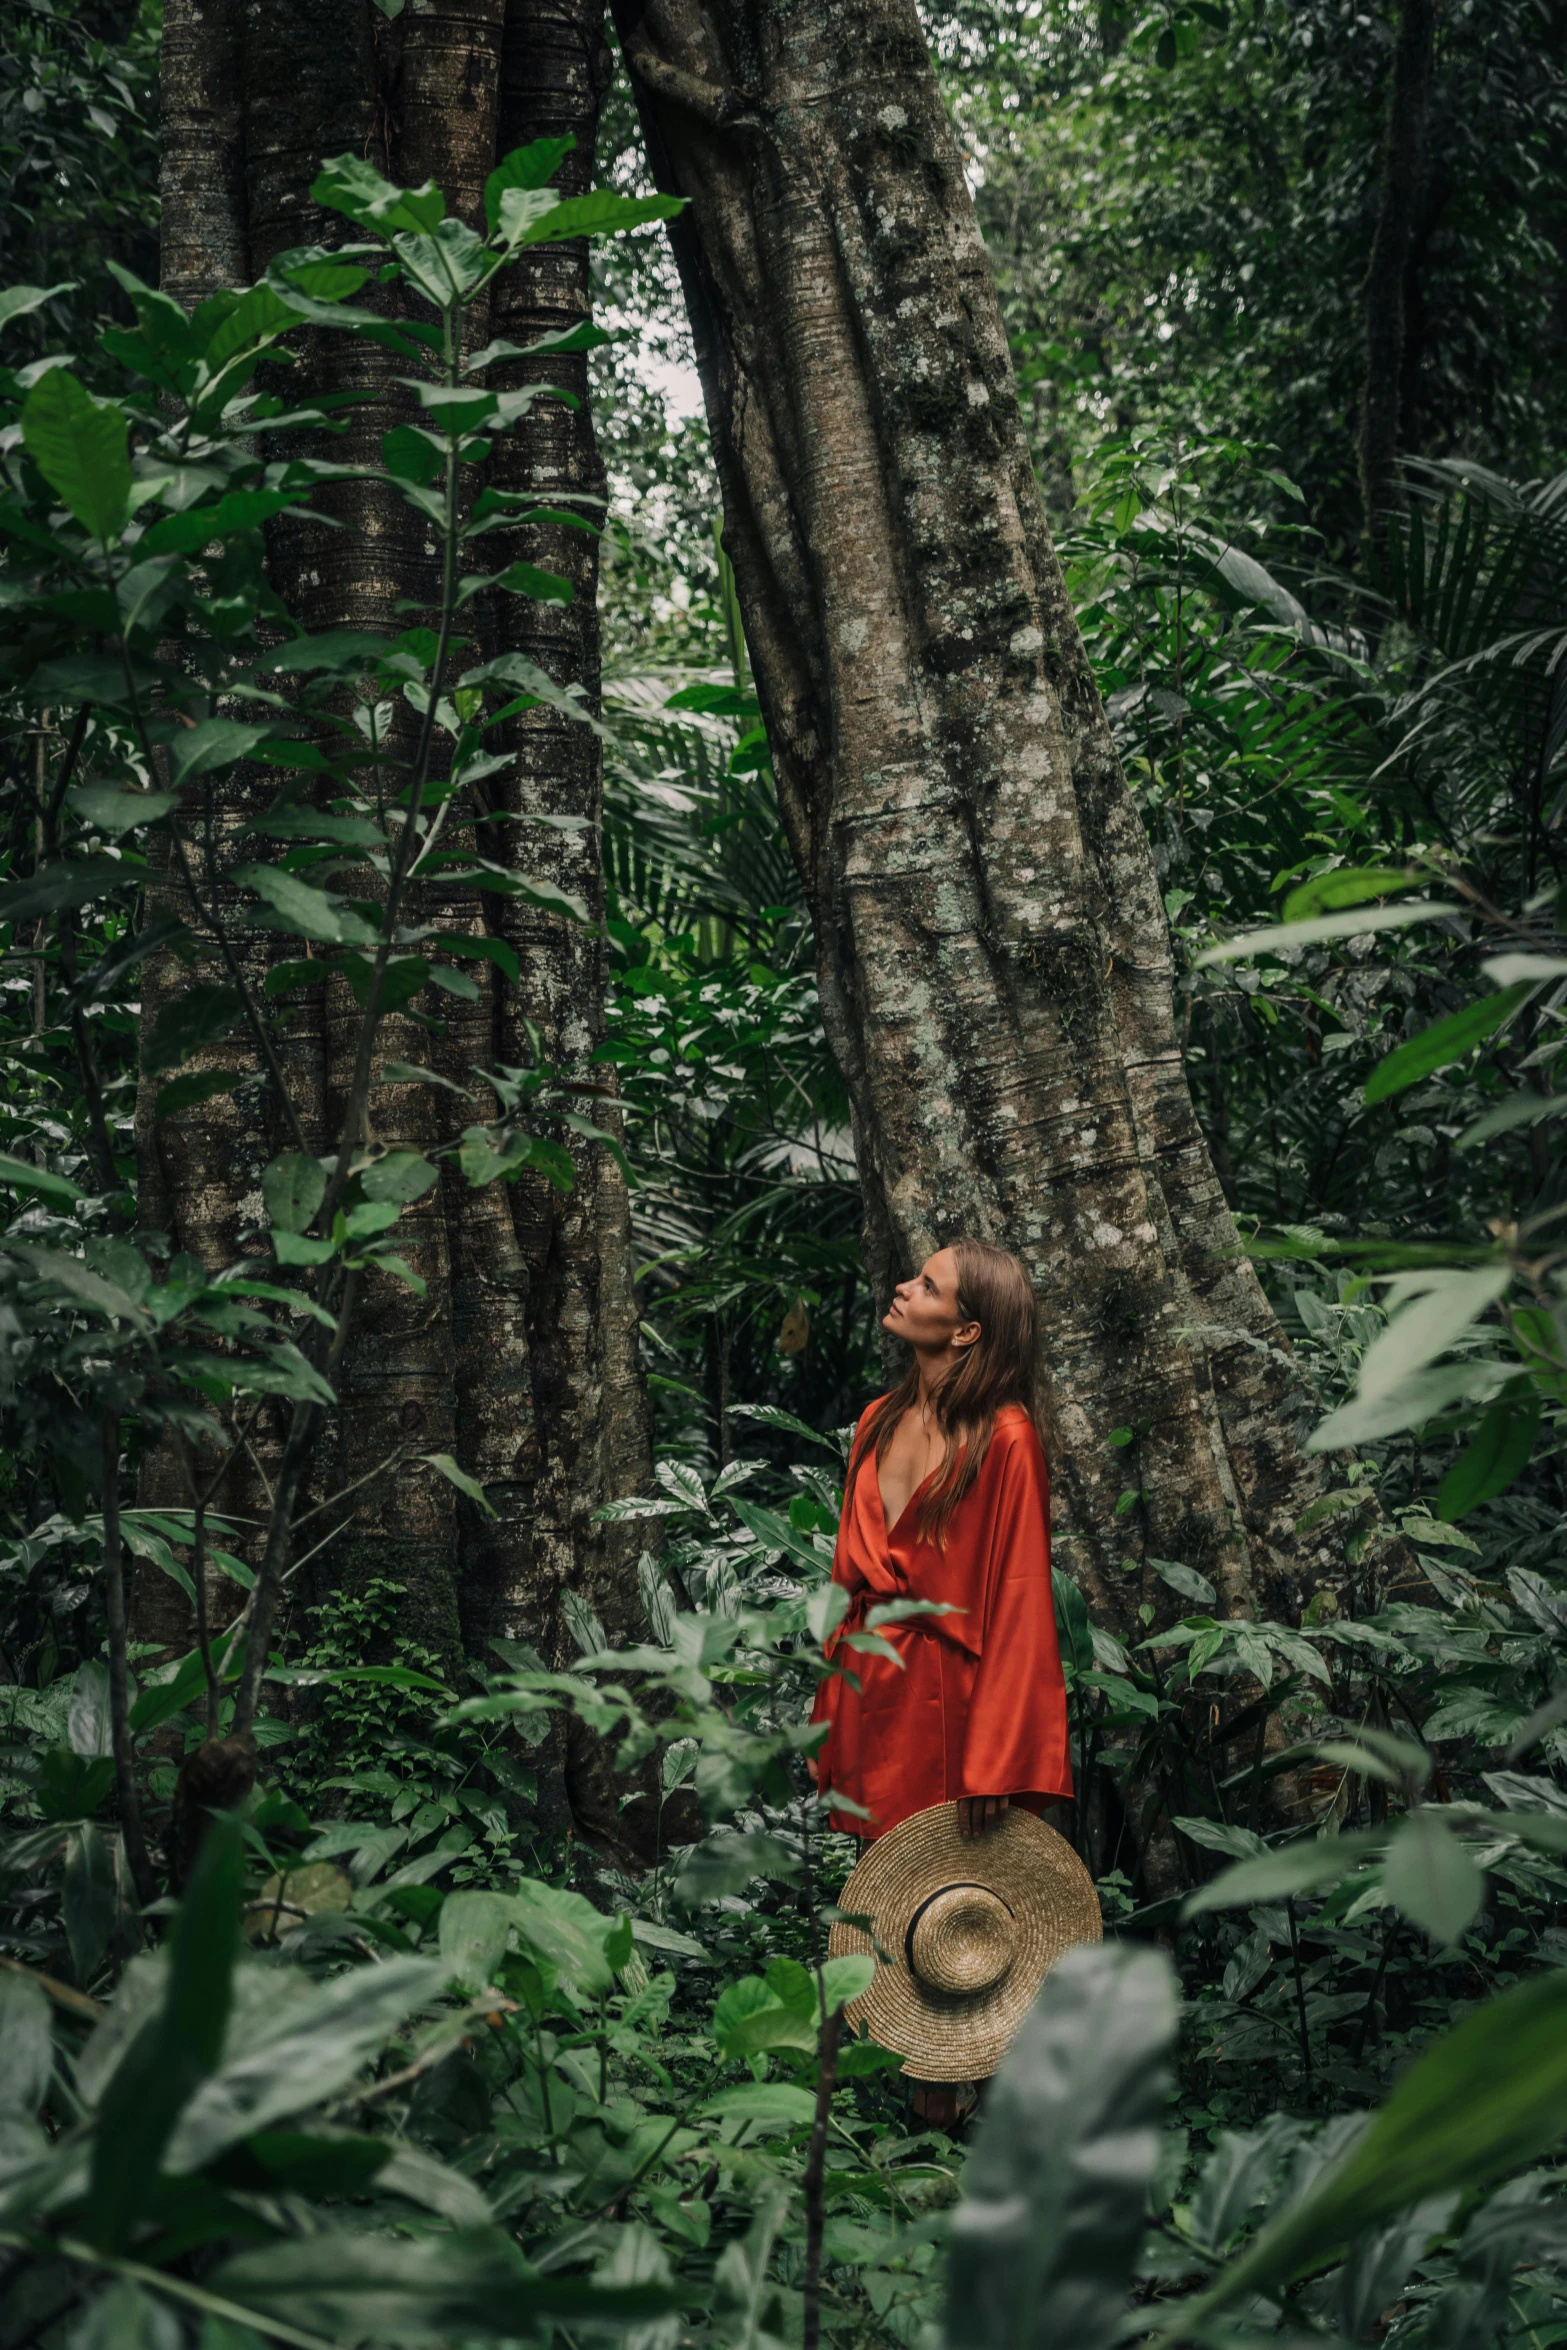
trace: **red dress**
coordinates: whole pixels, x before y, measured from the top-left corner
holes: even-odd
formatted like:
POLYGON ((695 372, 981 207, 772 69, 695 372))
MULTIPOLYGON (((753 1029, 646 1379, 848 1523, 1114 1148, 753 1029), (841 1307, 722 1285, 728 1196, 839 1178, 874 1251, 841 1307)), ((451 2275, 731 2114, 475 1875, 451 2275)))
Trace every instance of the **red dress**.
POLYGON ((872 1838, 919 1810, 959 1797, 1007 1794, 1035 1811, 1072 1792, 1065 1691, 1057 1640, 1050 1571, 1048 1477, 1040 1440, 1025 1409, 1003 1406, 980 1473, 948 1522, 943 1549, 917 1533, 919 1487, 892 1530, 886 1525, 866 1414, 857 1437, 866 1452, 839 1530, 832 1577, 852 1595, 849 1613, 827 1644, 827 1655, 846 1667, 820 1684, 812 1719, 832 1725, 818 1759, 818 1784, 867 1807, 870 1819, 829 1810, 835 1826, 872 1838), (840 1646, 845 1633, 863 1629, 868 1609, 901 1596, 945 1602, 963 1612, 907 1619, 882 1632, 901 1660, 840 1646))

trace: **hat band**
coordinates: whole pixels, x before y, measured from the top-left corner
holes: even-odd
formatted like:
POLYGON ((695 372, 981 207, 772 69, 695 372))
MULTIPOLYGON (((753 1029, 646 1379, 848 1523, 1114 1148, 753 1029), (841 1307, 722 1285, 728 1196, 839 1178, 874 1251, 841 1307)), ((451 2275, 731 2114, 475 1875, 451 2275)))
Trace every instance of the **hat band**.
POLYGON ((950 1907, 955 1897, 970 1893, 981 1896, 984 1904, 1005 1921, 1007 1944, 1015 1927, 1015 1914, 994 1886, 971 1880, 961 1880, 936 1887, 917 1907, 908 1921, 904 1939, 904 1957, 911 1975, 934 1990, 958 1997, 971 1997, 989 1989, 1010 1971, 1015 1951, 1008 1946, 1003 1954, 993 1943, 990 1962, 983 1954, 984 1936, 952 1965, 950 1955, 937 1947, 925 1952, 923 1965, 917 1947, 920 1926, 935 1906, 950 1907))

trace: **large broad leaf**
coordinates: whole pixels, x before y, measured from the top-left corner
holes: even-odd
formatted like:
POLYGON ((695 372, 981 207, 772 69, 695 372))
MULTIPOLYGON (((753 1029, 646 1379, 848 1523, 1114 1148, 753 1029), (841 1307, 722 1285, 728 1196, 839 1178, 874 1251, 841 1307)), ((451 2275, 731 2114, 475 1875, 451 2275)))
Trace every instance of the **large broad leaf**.
POLYGON ((594 190, 578 197, 562 199, 541 216, 514 226, 508 220, 506 198, 501 199, 500 220, 510 239, 525 245, 618 232, 644 223, 673 218, 684 208, 685 199, 674 196, 625 197, 608 190, 594 190))
POLYGON ((439 1921, 439 1952, 453 1982, 466 1993, 475 1993, 492 1984, 516 1919, 511 1901, 499 1893, 480 1889, 459 1891, 449 1896, 442 1906, 439 1921))
POLYGON ((132 483, 126 416, 115 404, 95 399, 66 367, 53 367, 33 386, 21 413, 23 443, 42 474, 78 521, 99 541, 115 540, 129 518, 132 483))
POLYGON ((1195 969, 1223 962, 1249 959, 1260 954, 1333 941, 1362 934, 1405 927, 1422 920, 1457 916, 1463 909, 1450 903, 1423 900, 1398 906, 1375 906, 1272 926, 1245 933, 1194 957, 1195 969))
POLYGON ((14 1188, 35 1192, 69 1206, 85 1197, 80 1188, 64 1177, 0 1151, 0 1181, 14 1188))
POLYGON ((1478 1916, 1484 1897, 1483 1874, 1430 1806, 1420 1806, 1400 1825, 1386 1854, 1382 1872, 1384 1890, 1397 1909, 1423 1928, 1437 1945, 1454 1944, 1478 1916))
POLYGON ((664 2314, 679 2305, 672 2287, 654 2283, 619 2285, 537 2275, 500 2229, 486 2228, 404 2242, 381 2234, 328 2231, 243 2253, 208 2280, 215 2294, 331 2340, 413 2343, 479 2336, 511 2340, 532 2336, 541 2321, 555 2319, 564 2328, 625 2326, 664 2314))
POLYGON ((502 195, 509 190, 544 190, 567 154, 574 150, 576 142, 571 133, 561 137, 537 140, 508 154, 488 177, 485 187, 486 222, 492 236, 501 224, 500 204, 502 195))
POLYGON ((554 1967, 558 1975, 584 1997, 597 1997, 613 1988, 614 1970, 606 1946, 610 1936, 621 1931, 620 1919, 607 1916, 581 1895, 525 1879, 510 1897, 511 1916, 521 1937, 554 1967))
POLYGON ((27 878, 0 888, 0 922, 18 923, 65 908, 75 908, 139 878, 137 869, 109 856, 61 860, 42 867, 27 878))
POLYGON ((1469 1005, 1405 1041, 1377 1065, 1364 1086, 1364 1098, 1368 1105, 1387 1099, 1430 1074, 1458 1060, 1501 1027, 1532 992, 1530 985, 1524 982, 1469 1005))
POLYGON ((1292 2209, 1271 2223, 1204 2295, 1182 2307, 1177 2339, 1192 2339, 1214 2313, 1244 2297, 1271 2292, 1338 2257, 1357 2238, 1434 2195, 1474 2190, 1541 2157, 1567 2134, 1567 1971, 1553 1971, 1483 2005, 1412 2065, 1347 2153, 1324 2170, 1292 2209))
POLYGON ((271 908, 278 928, 323 943, 375 946, 379 934, 362 915, 280 868, 252 864, 236 868, 233 879, 256 893, 271 908))
POLYGON ((325 1197, 326 1176, 319 1160, 302 1153, 284 1153, 269 1163, 262 1176, 263 1197, 271 1223, 278 1230, 297 1234, 305 1232, 325 1197))
POLYGON ((1444 1476, 1437 1495, 1437 1515, 1450 1523, 1507 1489, 1522 1472, 1532 1456, 1543 1409, 1543 1399, 1536 1393, 1524 1397, 1502 1396, 1488 1408, 1468 1446, 1444 1476))
POLYGON ((163 2008, 142 2026, 110 2079, 100 2107, 93 2147, 90 2200, 82 2232, 107 2251, 123 2245, 153 2192, 172 2130, 195 2091, 218 2063, 230 2011, 243 1879, 243 1839, 238 1823, 218 1819, 207 1831, 176 1922, 163 2008))
POLYGON ((0 328, 13 319, 31 313, 56 296, 76 290, 76 281, 64 281, 49 287, 22 285, 11 287, 0 293, 0 328))
POLYGON ((1175 1981, 1168 1960, 1153 1950, 1122 1943, 1071 1950, 1057 1965, 1000 2069, 965 2173, 963 2197, 953 2215, 946 2334, 949 2350, 1062 2350, 1097 2350, 1118 2338, 1161 2142, 1160 2130, 1178 2009, 1175 1981))
POLYGON ((1182 1912, 1187 1918, 1215 1908, 1238 1907, 1323 1888, 1342 1879, 1386 1839, 1374 1833, 1307 1838, 1258 1858, 1246 1860, 1188 1896, 1182 1912))
POLYGON ((1411 1293, 1418 1281, 1421 1291, 1399 1307, 1389 1324, 1372 1343, 1361 1362, 1357 1384, 1357 1400, 1373 1403, 1393 1391, 1455 1344, 1505 1291, 1513 1275, 1506 1263, 1469 1270, 1436 1269, 1428 1273, 1401 1276, 1399 1286, 1411 1293))
POLYGON ((440 1996, 447 1972, 439 1963, 415 1958, 393 1958, 378 1966, 358 1968, 301 1996, 284 1998, 245 2033, 243 2050, 229 2056, 189 2103, 170 2144, 165 2166, 174 2173, 192 2172, 249 2134, 314 2106, 344 2089, 410 2014, 440 1996))
POLYGON ((181 783, 196 776, 225 768, 246 757, 271 734, 271 728, 223 718, 209 718, 176 733, 169 749, 170 768, 175 781, 181 783))
POLYGON ((35 1978, 24 1972, 0 1971, 0 2046, 5 2050, 5 2061, 0 2067, 0 2114, 32 2116, 42 2103, 51 2078, 53 2057, 49 2001, 35 1978))
POLYGON ((222 983, 199 982, 161 1008, 143 1047, 143 1066, 150 1076, 176 1066, 195 1051, 226 1037, 245 1016, 244 1000, 237 989, 222 983))
POLYGON ((91 1982, 105 1954, 113 1931, 117 1904, 114 1861, 110 1845, 99 1827, 86 1820, 73 1829, 68 1840, 63 1885, 62 1911, 75 1978, 84 1988, 91 1982))

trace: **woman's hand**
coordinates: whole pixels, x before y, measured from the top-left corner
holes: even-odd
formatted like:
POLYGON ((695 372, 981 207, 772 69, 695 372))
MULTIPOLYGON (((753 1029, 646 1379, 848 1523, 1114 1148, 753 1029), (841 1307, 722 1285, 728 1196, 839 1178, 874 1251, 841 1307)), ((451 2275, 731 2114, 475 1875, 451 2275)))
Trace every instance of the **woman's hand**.
POLYGON ((977 1837, 998 1821, 1010 1808, 1010 1797, 1006 1795, 962 1798, 958 1800, 958 1822, 960 1834, 970 1837, 977 1837))

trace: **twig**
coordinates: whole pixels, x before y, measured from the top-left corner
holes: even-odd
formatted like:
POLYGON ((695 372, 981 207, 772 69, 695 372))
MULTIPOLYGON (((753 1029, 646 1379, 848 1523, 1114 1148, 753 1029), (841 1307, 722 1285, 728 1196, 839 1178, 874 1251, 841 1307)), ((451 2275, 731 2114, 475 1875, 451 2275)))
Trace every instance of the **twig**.
POLYGON ((103 1552, 109 1656, 111 1731, 124 1844, 138 1898, 144 1909, 157 1898, 157 1886, 145 1843, 136 1778, 130 1714, 126 1616, 118 1490, 120 1439, 118 1415, 111 1411, 103 1421, 101 1448, 103 1491, 103 1552))
POLYGON ((818 2350, 821 2328, 821 2277, 824 2228, 824 2188, 826 2138, 835 2086, 843 2010, 836 2007, 821 2026, 820 2063, 814 2115, 803 2180, 806 2221, 802 2350, 818 2350))
POLYGON ((1286 1901, 1304 2074, 1309 2081, 1312 2075, 1312 2061, 1308 2027, 1294 1897, 1289 1895, 1286 1901))
POLYGON ((37 1983, 55 2004, 87 2021, 96 2023, 106 2011, 104 2005, 78 1989, 61 1983, 51 1976, 38 1972, 11 1957, 0 1956, 0 1969, 24 1976, 37 1983))
POLYGON ((316 1517, 325 1511, 336 1507, 354 1493, 409 1457, 409 1448, 401 1445, 379 1465, 333 1496, 315 1505, 295 1521, 294 1530, 297 1534, 316 1517))

